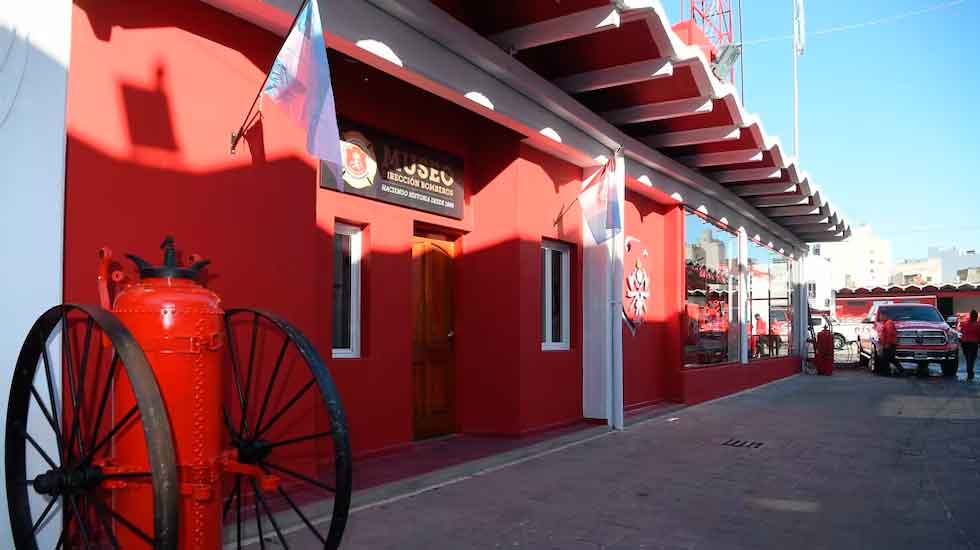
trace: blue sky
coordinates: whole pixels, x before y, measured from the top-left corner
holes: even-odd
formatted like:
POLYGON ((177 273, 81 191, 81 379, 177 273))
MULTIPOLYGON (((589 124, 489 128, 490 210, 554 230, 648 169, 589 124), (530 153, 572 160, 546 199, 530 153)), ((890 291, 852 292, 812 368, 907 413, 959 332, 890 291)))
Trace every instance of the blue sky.
MULTIPOLYGON (((930 244, 980 249, 980 81, 980 57, 976 37, 980 23, 980 0, 860 0, 812 0, 806 2, 807 48, 799 66, 801 166, 854 224, 871 223, 876 232, 893 242, 895 258, 924 257, 930 244), (935 11, 834 33, 816 34, 821 30, 882 19, 936 6, 935 11)), ((749 111, 760 114, 768 134, 779 136, 786 152, 792 149, 792 52, 790 39, 752 42, 792 34, 792 0, 742 0, 745 49, 745 103, 749 111)), ((662 0, 673 22, 678 21, 681 0, 662 0)))

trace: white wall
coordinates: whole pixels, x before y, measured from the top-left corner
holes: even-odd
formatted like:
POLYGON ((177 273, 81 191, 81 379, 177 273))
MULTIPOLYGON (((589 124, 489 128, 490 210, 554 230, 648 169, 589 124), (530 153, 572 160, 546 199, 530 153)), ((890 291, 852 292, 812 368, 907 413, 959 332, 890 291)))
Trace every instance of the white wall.
POLYGON ((816 289, 816 296, 808 302, 813 309, 829 309, 832 313, 834 310, 834 291, 842 287, 835 285, 836 281, 834 275, 833 264, 826 258, 822 256, 817 256, 812 254, 803 259, 805 277, 801 282, 805 290, 808 283, 815 283, 816 289))
MULTIPOLYGON (((35 319, 47 308, 62 301, 65 134, 65 109, 72 8, 70 0, 45 0, 40 2, 13 1, 3 2, 0 8, 0 168, 0 266, 0 285, 4 290, 0 303, 3 316, 0 322, 0 410, 5 417, 11 376, 23 338, 35 319)), ((12 548, 4 487, 0 485, 0 548, 12 548)), ((53 539, 41 547, 54 547, 53 539)), ((0 436, 5 425, 0 422, 0 436)))

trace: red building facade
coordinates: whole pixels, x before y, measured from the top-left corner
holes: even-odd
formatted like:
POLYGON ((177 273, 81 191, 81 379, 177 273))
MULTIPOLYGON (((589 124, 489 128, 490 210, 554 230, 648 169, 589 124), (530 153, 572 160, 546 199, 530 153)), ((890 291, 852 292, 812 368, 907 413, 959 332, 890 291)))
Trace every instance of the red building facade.
MULTIPOLYGON (((339 118, 353 126, 382 134, 426 155, 459 161, 463 195, 460 217, 397 205, 323 187, 317 161, 305 152, 305 135, 268 101, 232 156, 228 141, 279 48, 282 38, 241 18, 196 0, 151 3, 77 1, 74 6, 68 88, 64 284, 65 301, 96 302, 95 251, 103 245, 138 253, 154 247, 163 234, 174 234, 186 253, 197 252, 212 260, 208 283, 229 305, 256 306, 279 312, 306 332, 329 361, 347 409, 355 453, 361 456, 404 446, 419 438, 454 432, 519 436, 580 421, 583 417, 585 300, 604 300, 585 291, 586 231, 578 198, 590 169, 540 145, 491 112, 465 106, 424 89, 399 70, 331 49, 329 57, 339 118), (337 299, 356 301, 356 312, 337 320, 337 299), (337 351, 337 324, 353 323, 341 338, 349 352, 337 351), (340 243, 353 248, 338 256, 340 243)), ((797 353, 752 361, 738 354, 710 365, 684 365, 687 305, 685 220, 698 205, 680 197, 677 186, 653 185, 638 171, 626 170, 623 299, 631 323, 622 325, 622 406, 627 410, 665 402, 696 403, 797 373, 801 364, 797 353), (628 296, 645 284, 640 304, 628 296)), ((760 246, 792 262, 791 242, 769 236, 758 239, 760 246)), ((748 340, 744 310, 730 330, 739 341, 748 340)), ((728 231, 748 241, 758 230, 734 225, 728 231)))

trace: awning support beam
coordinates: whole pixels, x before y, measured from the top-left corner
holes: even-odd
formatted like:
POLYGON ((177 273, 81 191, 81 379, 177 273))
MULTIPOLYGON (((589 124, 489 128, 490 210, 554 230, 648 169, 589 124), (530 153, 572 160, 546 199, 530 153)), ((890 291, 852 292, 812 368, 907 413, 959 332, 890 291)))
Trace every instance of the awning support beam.
POLYGON ((619 125, 641 123, 693 115, 713 111, 713 102, 710 97, 696 97, 641 105, 608 111, 600 115, 614 125, 619 125))
POLYGON ((673 76, 673 65, 668 58, 659 58, 640 61, 632 63, 569 75, 555 79, 553 83, 567 93, 574 94, 658 79, 673 76))
POLYGON ((614 5, 610 4, 546 20, 515 28, 490 36, 489 39, 511 53, 592 34, 620 26, 621 20, 619 11, 614 5))

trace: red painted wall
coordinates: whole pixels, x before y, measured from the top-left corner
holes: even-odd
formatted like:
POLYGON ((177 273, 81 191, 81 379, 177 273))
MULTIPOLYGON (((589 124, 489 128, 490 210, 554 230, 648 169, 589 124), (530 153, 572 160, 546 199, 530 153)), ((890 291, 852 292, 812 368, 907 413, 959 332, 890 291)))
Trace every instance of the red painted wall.
POLYGON ((574 421, 582 418, 581 321, 582 311, 581 294, 582 258, 581 254, 582 216, 577 198, 581 188, 582 171, 578 167, 553 158, 535 149, 522 145, 517 166, 517 215, 520 246, 517 272, 519 276, 520 376, 521 432, 529 432, 574 421), (571 244, 570 313, 570 349, 561 351, 541 351, 541 273, 540 246, 543 237, 571 244))
POLYGON ((689 405, 704 402, 800 373, 801 361, 799 357, 786 357, 752 362, 747 365, 735 364, 682 369, 683 391, 682 402, 689 405))
POLYGON ((580 313, 580 266, 573 263, 572 352, 540 352, 539 246, 542 237, 563 239, 579 248, 578 169, 521 145, 516 135, 476 115, 331 51, 330 61, 340 116, 464 159, 466 200, 463 220, 454 220, 317 188, 317 163, 304 151, 305 137, 268 101, 261 121, 247 133, 236 156, 228 154, 229 134, 238 127, 280 44, 280 38, 195 0, 175 0, 166 4, 76 1, 69 78, 65 259, 65 292, 68 300, 95 302, 96 250, 102 245, 155 258, 162 235, 173 232, 181 249, 201 253, 213 260, 209 284, 229 306, 258 306, 280 313, 307 333, 326 357, 330 348, 333 229, 337 220, 365 226, 362 277, 362 359, 329 361, 348 412, 355 453, 362 454, 407 444, 412 438, 411 391, 411 238, 418 223, 458 236, 456 265, 457 425, 464 432, 517 434, 581 418, 580 313))
MULTIPOLYGON (((670 317, 667 309, 668 288, 666 284, 666 273, 669 264, 676 263, 676 259, 668 256, 674 252, 665 246, 665 233, 671 208, 631 192, 626 192, 625 219, 626 237, 629 242, 624 259, 624 291, 628 290, 629 278, 639 261, 648 274, 650 295, 647 301, 647 313, 633 335, 624 324, 623 337, 624 404, 627 408, 652 404, 666 399, 669 370, 675 367, 670 363, 665 350, 675 343, 668 337, 670 317)), ((624 304, 629 312, 631 299, 624 295, 624 304)))

